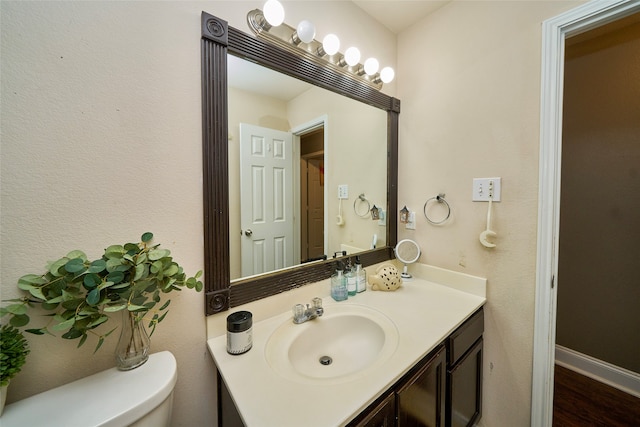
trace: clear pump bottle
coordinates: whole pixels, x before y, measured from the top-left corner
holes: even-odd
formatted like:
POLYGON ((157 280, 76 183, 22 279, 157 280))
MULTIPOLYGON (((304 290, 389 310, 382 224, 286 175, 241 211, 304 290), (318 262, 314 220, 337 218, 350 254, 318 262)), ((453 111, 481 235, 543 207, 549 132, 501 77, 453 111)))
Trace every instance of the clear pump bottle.
POLYGON ((342 301, 347 300, 348 296, 347 284, 346 279, 343 273, 344 269, 342 261, 338 261, 336 271, 331 278, 331 297, 336 301, 342 301))
POLYGON ((363 267, 358 256, 357 255, 355 263, 355 273, 354 273, 356 281, 356 287, 357 293, 360 293, 366 291, 366 285, 367 281, 366 276, 366 271, 363 267))
POLYGON ((349 259, 347 266, 345 270, 345 275, 347 283, 348 296, 355 296, 357 292, 357 284, 355 270, 355 266, 352 266, 349 259))

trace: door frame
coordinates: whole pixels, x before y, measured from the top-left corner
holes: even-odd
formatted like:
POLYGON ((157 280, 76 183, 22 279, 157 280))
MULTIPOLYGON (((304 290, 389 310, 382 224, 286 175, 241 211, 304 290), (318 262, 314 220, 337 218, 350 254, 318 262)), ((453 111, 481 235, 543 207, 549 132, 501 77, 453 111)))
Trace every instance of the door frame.
MULTIPOLYGON (((300 136, 319 128, 323 127, 324 152, 325 166, 329 153, 329 124, 328 115, 323 115, 307 122, 296 126, 291 129, 294 139, 294 172, 295 176, 300 176, 300 136)), ((329 200, 328 187, 325 180, 324 195, 324 204, 325 208, 324 217, 324 242, 325 254, 329 245, 329 241, 328 229, 329 225, 328 220, 328 206, 329 200)), ((300 235, 301 237, 300 227, 301 221, 298 219, 296 231, 294 229, 294 237, 297 244, 297 250, 298 258, 301 252, 300 245, 300 235)), ((299 198, 295 198, 296 202, 294 206, 294 214, 299 215, 300 209, 300 202, 299 198)), ((300 194, 299 181, 294 179, 294 194, 300 194), (298 183, 297 189, 295 186, 298 183)))
POLYGON ((565 39, 640 11, 640 0, 598 1, 594 0, 543 22, 542 33, 541 114, 539 169, 538 224, 533 361, 531 415, 531 426, 552 426, 557 301, 556 282, 558 266, 558 257, 562 128, 565 39))

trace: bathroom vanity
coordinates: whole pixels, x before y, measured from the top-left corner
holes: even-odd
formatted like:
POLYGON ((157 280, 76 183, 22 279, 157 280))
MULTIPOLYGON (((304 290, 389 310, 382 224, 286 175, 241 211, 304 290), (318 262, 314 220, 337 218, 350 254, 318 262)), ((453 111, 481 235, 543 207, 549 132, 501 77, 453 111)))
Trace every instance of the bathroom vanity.
POLYGON ((395 292, 365 292, 338 304, 328 297, 329 283, 320 284, 318 289, 323 289, 324 315, 300 325, 293 324, 291 310, 255 322, 253 328, 253 348, 245 354, 236 356, 227 353, 225 334, 209 339, 208 345, 218 369, 220 426, 319 426, 472 426, 480 417, 481 400, 483 311, 486 280, 424 265, 422 279, 415 278, 395 292), (334 365, 323 366, 318 360, 324 352, 333 357, 334 365))

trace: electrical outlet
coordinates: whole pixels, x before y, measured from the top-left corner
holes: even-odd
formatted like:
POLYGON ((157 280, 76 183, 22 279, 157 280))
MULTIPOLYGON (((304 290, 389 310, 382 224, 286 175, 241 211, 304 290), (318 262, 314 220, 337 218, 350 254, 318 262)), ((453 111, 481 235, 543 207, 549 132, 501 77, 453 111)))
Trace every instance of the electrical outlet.
POLYGON ((411 211, 413 212, 409 212, 408 216, 408 220, 404 227, 407 229, 414 230, 416 229, 415 212, 411 211))
POLYGON ((338 185, 338 198, 341 199, 348 199, 348 185, 338 185))
POLYGON ((472 201, 488 201, 491 193, 493 202, 501 202, 501 177, 495 177, 493 178, 474 178, 473 181, 472 197, 472 201))

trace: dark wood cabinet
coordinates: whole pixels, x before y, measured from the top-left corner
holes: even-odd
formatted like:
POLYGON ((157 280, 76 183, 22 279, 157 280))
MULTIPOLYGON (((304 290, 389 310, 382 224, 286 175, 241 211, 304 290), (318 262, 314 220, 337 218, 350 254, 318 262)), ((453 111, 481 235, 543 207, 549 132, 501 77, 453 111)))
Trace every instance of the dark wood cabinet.
POLYGON ((396 426, 396 397, 394 392, 390 392, 379 402, 377 402, 371 406, 349 425, 353 427, 392 427, 396 426))
POLYGON ((449 337, 448 344, 447 387, 447 417, 446 427, 469 427, 475 425, 481 417, 482 391, 482 367, 483 341, 482 337, 484 326, 483 311, 481 310, 475 314, 449 337))
POLYGON ((444 390, 446 366, 445 349, 443 345, 432 357, 422 364, 418 371, 401 384, 396 393, 398 414, 397 427, 444 427, 445 407, 445 395, 444 390))

